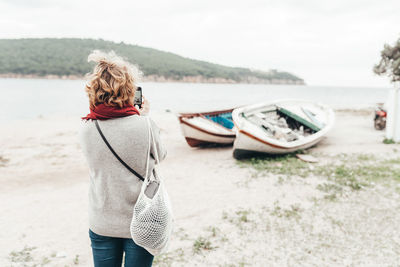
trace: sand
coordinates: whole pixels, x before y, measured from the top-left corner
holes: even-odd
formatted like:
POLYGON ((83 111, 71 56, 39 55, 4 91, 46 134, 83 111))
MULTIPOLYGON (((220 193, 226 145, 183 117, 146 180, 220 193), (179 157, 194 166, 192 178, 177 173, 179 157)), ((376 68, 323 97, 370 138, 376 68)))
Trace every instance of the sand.
MULTIPOLYGON (((174 209, 175 217, 175 228, 170 247, 170 252, 156 259, 155 266, 325 266, 363 265, 368 266, 396 266, 400 261, 400 236, 397 227, 400 216, 399 191, 397 185, 380 183, 355 191, 347 191, 335 201, 322 201, 324 193, 316 187, 324 182, 323 178, 312 176, 304 178, 293 175, 288 179, 272 173, 258 173, 252 168, 239 163, 232 156, 231 147, 198 149, 189 148, 182 137, 177 119, 172 113, 153 113, 152 117, 162 130, 162 139, 169 153, 161 167, 174 209)), ((64 118, 46 117, 28 121, 21 121, 1 125, 0 157, 0 266, 92 266, 87 217, 88 171, 77 140, 79 118, 64 118)), ((398 144, 386 145, 382 143, 384 132, 373 130, 372 113, 368 112, 337 111, 336 125, 321 143, 309 151, 324 161, 334 160, 342 154, 355 155, 375 154, 379 157, 399 157, 398 144)))

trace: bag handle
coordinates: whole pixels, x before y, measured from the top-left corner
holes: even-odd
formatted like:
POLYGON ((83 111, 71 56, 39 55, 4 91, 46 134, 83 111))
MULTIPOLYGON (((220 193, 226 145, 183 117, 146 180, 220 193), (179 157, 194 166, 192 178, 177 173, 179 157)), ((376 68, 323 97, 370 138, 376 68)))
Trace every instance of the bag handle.
MULTIPOLYGON (((114 150, 109 143, 101 130, 99 125, 98 120, 95 120, 95 124, 98 131, 103 140, 109 149, 115 157, 119 160, 121 164, 125 167, 132 173, 140 179, 141 181, 145 181, 145 178, 144 178, 127 164, 122 160, 114 150)), ((150 128, 149 129, 149 141, 148 156, 146 164, 146 178, 148 174, 148 164, 150 153, 150 128)), ((150 126, 150 124, 148 122, 149 128, 150 126)))
MULTIPOLYGON (((159 162, 159 157, 158 152, 159 152, 156 145, 155 140, 154 134, 153 127, 151 127, 150 119, 148 117, 147 119, 149 126, 149 132, 151 140, 149 138, 149 149, 151 148, 151 144, 150 142, 152 142, 152 145, 154 149, 153 157, 154 157, 155 162, 153 170, 154 178, 155 179, 154 181, 158 183, 160 182, 160 178, 159 176, 160 172, 158 168, 159 162)), ((150 157, 150 150, 149 152, 149 159, 150 157)))
MULTIPOLYGON (((152 144, 154 149, 154 152, 155 164, 159 164, 159 160, 157 147, 156 147, 154 135, 153 128, 151 127, 150 120, 151 119, 147 118, 149 126, 149 133, 151 137, 152 144)), ((150 139, 149 141, 149 148, 150 146, 150 139)), ((150 156, 150 153, 149 154, 150 156)))
POLYGON ((146 174, 145 176, 147 179, 148 175, 148 167, 150 159, 151 147, 151 128, 150 121, 148 117, 146 117, 147 126, 148 130, 148 149, 146 165, 146 174))

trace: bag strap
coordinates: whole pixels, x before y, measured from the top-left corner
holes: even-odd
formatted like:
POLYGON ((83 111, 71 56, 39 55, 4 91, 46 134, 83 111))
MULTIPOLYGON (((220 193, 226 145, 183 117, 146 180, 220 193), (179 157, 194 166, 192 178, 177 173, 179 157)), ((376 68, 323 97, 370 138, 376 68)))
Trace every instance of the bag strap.
MULTIPOLYGON (((120 162, 123 166, 127 168, 127 169, 141 180, 144 181, 145 179, 138 173, 134 170, 127 164, 121 159, 111 146, 105 137, 101 130, 97 120, 95 120, 95 124, 98 131, 103 140, 109 149, 112 153, 120 162)), ((146 177, 147 175, 147 171, 148 161, 146 164, 146 177)), ((150 148, 149 146, 149 150, 150 152, 150 148)))

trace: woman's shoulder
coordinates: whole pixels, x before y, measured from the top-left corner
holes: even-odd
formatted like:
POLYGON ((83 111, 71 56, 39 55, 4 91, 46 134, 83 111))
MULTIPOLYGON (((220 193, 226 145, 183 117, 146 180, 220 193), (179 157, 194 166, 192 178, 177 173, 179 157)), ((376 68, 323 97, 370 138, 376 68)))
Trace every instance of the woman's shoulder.
POLYGON ((94 121, 92 120, 87 120, 83 119, 80 121, 80 125, 78 131, 78 135, 81 139, 86 136, 90 135, 90 132, 92 132, 92 128, 94 127, 94 121))
POLYGON ((88 129, 88 128, 92 127, 93 123, 93 120, 89 119, 90 120, 82 119, 80 122, 80 126, 79 131, 81 132, 88 129))
MULTIPOLYGON (((107 132, 107 129, 114 129, 114 130, 119 128, 121 129, 125 128, 129 129, 136 128, 142 128, 148 123, 147 121, 148 119, 150 123, 152 126, 156 126, 155 125, 154 121, 150 118, 146 116, 142 116, 133 115, 129 116, 99 121, 100 128, 104 128, 107 132)), ((78 130, 82 133, 93 131, 94 128, 95 130, 95 125, 94 120, 82 120, 80 126, 80 130, 78 130)))
POLYGON ((147 123, 146 120, 147 120, 146 116, 131 115, 131 116, 122 117, 120 118, 116 118, 111 120, 107 120, 112 124, 119 125, 124 126, 122 125, 136 126, 143 125, 147 123))
POLYGON ((146 124, 149 122, 153 125, 155 125, 155 123, 151 117, 147 115, 139 115, 141 116, 136 115, 132 115, 130 116, 124 117, 115 119, 116 122, 127 123, 129 124, 134 123, 146 124))

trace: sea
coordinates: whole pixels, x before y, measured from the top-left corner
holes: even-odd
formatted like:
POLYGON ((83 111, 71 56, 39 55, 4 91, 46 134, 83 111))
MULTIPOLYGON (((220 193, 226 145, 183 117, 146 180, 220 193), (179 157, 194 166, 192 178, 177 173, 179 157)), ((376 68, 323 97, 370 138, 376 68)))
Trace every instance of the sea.
MULTIPOLYGON (((357 109, 373 107, 378 103, 385 102, 390 88, 352 87, 340 87, 297 85, 238 84, 173 83, 163 83, 147 82, 139 84, 142 88, 144 96, 149 100, 152 111, 187 112, 209 111, 262 102, 266 102, 281 99, 300 99, 314 101, 326 104, 336 109, 342 109, 346 108, 357 109)), ((84 89, 86 81, 82 80, 19 79, 18 79, 2 78, 0 82, 1 105, 0 112, 0 122, 5 122, 30 119, 49 116, 82 116, 88 114, 88 99, 84 89)))

